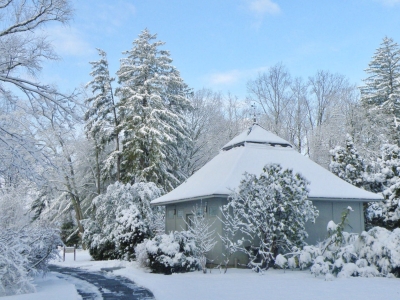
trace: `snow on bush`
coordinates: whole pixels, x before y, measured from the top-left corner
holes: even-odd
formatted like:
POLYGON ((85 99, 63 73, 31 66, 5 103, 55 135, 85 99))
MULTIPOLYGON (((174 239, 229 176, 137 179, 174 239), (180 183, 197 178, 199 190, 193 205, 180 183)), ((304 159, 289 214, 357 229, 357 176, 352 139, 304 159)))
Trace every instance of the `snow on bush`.
POLYGON ((15 191, 3 191, 0 200, 0 240, 0 296, 29 293, 35 291, 32 281, 32 277, 40 273, 43 274, 48 271, 48 262, 58 256, 57 246, 62 244, 58 230, 48 224, 41 222, 37 222, 31 223, 25 207, 24 196, 15 193, 15 191))
POLYGON ((169 234, 157 235, 153 239, 147 240, 136 246, 138 261, 141 266, 147 266, 155 273, 169 274, 187 272, 200 269, 200 262, 195 256, 197 250, 195 242, 195 238, 190 231, 182 231, 180 232, 176 231, 169 234))
POLYGON ((105 194, 97 196, 93 201, 93 215, 91 219, 87 219, 82 222, 85 228, 83 236, 83 242, 89 246, 89 251, 92 257, 96 260, 119 259, 125 259, 129 260, 135 258, 135 246, 143 241, 143 240, 152 236, 151 227, 152 226, 153 214, 150 204, 151 200, 160 196, 161 192, 154 183, 136 183, 132 185, 116 182, 108 187, 105 194))
POLYGON ((366 175, 367 189, 368 189, 376 193, 381 193, 384 197, 384 201, 378 202, 371 202, 368 207, 367 214, 368 222, 375 226, 385 227, 390 230, 400 227, 400 208, 399 204, 400 198, 400 147, 396 145, 384 144, 381 149, 381 154, 373 164, 369 167, 370 171, 366 175))
POLYGON ((277 164, 270 164, 265 166, 259 177, 252 174, 245 173, 237 192, 231 194, 227 205, 222 207, 222 214, 227 221, 223 221, 224 226, 232 224, 238 225, 237 231, 243 235, 245 240, 239 244, 234 240, 227 240, 228 244, 233 244, 249 256, 249 267, 258 272, 265 270, 274 265, 275 259, 279 253, 286 253, 296 247, 304 246, 304 239, 308 236, 305 230, 305 222, 314 221, 318 213, 311 201, 307 200, 308 191, 307 187, 308 183, 306 179, 299 174, 295 174, 291 169, 283 169, 277 164), (240 223, 236 221, 239 215, 240 223))
POLYGON ((292 253, 286 255, 291 264, 296 263, 296 266, 303 269, 309 267, 312 274, 316 276, 323 275, 327 276, 328 274, 339 277, 361 276, 362 277, 393 276, 400 277, 400 228, 390 231, 381 227, 375 227, 368 231, 365 231, 360 234, 351 234, 343 231, 348 214, 351 210, 350 206, 343 215, 340 223, 336 225, 333 221, 329 221, 328 230, 330 233, 328 239, 315 246, 305 246, 302 250, 292 253))

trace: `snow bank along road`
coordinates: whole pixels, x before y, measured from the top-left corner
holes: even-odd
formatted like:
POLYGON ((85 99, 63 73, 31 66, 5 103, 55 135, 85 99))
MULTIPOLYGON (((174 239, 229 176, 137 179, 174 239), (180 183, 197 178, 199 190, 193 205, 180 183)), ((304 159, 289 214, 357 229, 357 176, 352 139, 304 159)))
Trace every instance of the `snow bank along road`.
POLYGON ((90 272, 77 268, 62 267, 53 265, 50 265, 49 268, 52 272, 56 272, 56 276, 67 280, 75 285, 79 294, 80 294, 83 299, 120 299, 139 300, 155 299, 152 293, 148 290, 137 285, 132 281, 124 277, 111 275, 108 271, 112 271, 112 268, 108 269, 103 269, 103 272, 90 272))

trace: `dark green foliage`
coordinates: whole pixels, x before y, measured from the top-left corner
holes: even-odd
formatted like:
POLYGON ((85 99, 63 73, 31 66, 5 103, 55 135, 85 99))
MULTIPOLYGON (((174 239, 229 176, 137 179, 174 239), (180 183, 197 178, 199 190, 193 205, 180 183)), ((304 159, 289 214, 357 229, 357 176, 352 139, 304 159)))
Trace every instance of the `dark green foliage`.
POLYGON ((116 249, 115 244, 109 241, 106 242, 96 247, 89 247, 89 252, 92 258, 97 261, 98 260, 108 260, 117 259, 118 257, 118 252, 116 249))
POLYGON ((77 228, 72 221, 67 221, 67 222, 62 223, 60 236, 65 246, 74 246, 80 244, 80 241, 79 232, 77 228))
POLYGON ((338 146, 330 151, 331 157, 330 169, 332 173, 333 173, 342 179, 357 187, 362 187, 364 183, 363 177, 364 169, 364 164, 363 160, 359 155, 357 150, 354 145, 352 137, 348 134, 346 137, 346 146, 344 147, 338 146))

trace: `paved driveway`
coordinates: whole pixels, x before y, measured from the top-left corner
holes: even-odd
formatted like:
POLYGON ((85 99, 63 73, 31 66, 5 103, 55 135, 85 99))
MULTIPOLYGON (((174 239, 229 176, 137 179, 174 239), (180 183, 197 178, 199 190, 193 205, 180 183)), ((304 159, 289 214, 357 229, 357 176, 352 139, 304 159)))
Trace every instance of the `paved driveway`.
POLYGON ((119 276, 114 276, 112 273, 112 269, 103 269, 102 272, 90 272, 77 268, 61 267, 53 265, 48 266, 51 272, 56 272, 56 276, 67 280, 75 284, 78 292, 84 300, 88 299, 109 299, 134 300, 155 299, 153 294, 148 290, 138 285, 126 278, 119 276))

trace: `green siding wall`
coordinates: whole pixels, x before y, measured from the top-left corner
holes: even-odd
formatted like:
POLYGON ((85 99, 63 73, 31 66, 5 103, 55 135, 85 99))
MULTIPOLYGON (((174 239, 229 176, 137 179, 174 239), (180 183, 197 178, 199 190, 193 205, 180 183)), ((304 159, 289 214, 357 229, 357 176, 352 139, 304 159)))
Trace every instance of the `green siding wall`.
MULTIPOLYGON (((187 230, 187 226, 185 222, 196 206, 204 208, 207 204, 207 211, 206 216, 213 224, 213 229, 215 229, 215 238, 217 243, 213 250, 208 257, 210 263, 218 265, 223 262, 223 246, 218 235, 222 233, 222 225, 218 217, 222 217, 219 207, 227 203, 226 198, 216 197, 195 201, 190 201, 174 204, 166 205, 166 233, 173 231, 187 230), (210 215, 211 208, 216 208, 216 216, 210 215)), ((319 216, 315 223, 308 222, 306 225, 306 230, 310 236, 305 240, 309 244, 315 244, 316 242, 324 240, 327 236, 327 224, 332 219, 336 224, 340 221, 343 210, 350 206, 353 208, 354 212, 350 213, 348 226, 345 229, 346 231, 359 233, 364 230, 364 224, 363 205, 361 202, 319 201, 312 201, 319 211, 319 216)), ((237 253, 230 259, 232 266, 237 258, 238 265, 243 265, 247 264, 247 257, 242 253, 237 253)), ((236 237, 241 239, 241 236, 236 237)))

